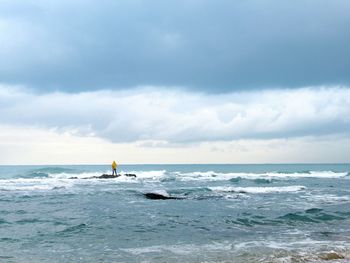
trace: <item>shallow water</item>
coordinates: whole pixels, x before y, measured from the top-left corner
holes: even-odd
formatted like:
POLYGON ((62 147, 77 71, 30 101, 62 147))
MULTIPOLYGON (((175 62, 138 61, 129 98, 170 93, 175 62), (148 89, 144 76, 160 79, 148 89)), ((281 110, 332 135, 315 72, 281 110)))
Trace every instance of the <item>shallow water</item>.
POLYGON ((109 166, 0 166, 0 262, 284 262, 339 262, 350 262, 350 165, 131 165, 118 167, 119 173, 135 173, 137 178, 121 177, 114 179, 90 179, 94 176, 109 172, 109 166), (149 192, 180 198, 175 200, 147 200, 143 194, 149 192))

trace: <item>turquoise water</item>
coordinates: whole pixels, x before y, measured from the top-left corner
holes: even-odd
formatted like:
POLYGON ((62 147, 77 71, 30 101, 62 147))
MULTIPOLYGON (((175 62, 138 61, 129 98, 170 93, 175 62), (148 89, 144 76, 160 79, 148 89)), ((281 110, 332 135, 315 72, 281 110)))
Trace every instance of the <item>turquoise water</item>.
POLYGON ((0 166, 0 262, 323 262, 333 257, 338 258, 330 262, 350 262, 350 164, 324 165, 283 165, 118 165, 118 173, 135 173, 137 178, 122 176, 115 179, 93 179, 92 177, 111 172, 109 166, 0 166), (154 193, 180 198, 173 200, 152 200, 145 198, 144 193, 154 193))

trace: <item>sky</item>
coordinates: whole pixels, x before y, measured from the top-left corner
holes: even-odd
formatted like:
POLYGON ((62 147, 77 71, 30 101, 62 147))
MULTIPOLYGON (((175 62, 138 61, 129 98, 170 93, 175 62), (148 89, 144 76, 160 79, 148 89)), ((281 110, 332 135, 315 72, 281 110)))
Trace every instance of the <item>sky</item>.
POLYGON ((0 164, 104 164, 115 160, 122 164, 158 163, 350 163, 350 45, 350 2, 346 0, 298 0, 292 1, 244 0, 168 0, 99 0, 27 0, 0 0, 0 164))

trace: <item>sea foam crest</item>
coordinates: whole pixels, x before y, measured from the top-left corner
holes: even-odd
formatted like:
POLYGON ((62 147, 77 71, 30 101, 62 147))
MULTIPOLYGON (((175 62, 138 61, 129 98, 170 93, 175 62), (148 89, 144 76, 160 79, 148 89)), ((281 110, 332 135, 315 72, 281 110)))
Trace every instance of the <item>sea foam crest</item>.
POLYGON ((19 178, 20 179, 2 180, 1 179, 1 183, 0 190, 5 191, 42 191, 55 189, 60 188, 68 188, 72 186, 72 180, 58 180, 46 178, 42 179, 37 178, 33 178, 29 179, 19 178))
POLYGON ((166 173, 166 170, 155 170, 153 171, 138 171, 124 172, 122 171, 121 173, 122 175, 127 173, 136 174, 137 177, 135 178, 144 179, 158 179, 164 177, 166 173))
POLYGON ((340 178, 345 177, 349 174, 346 172, 318 171, 302 172, 288 173, 278 172, 256 173, 245 173, 241 172, 227 173, 223 173, 211 171, 204 172, 199 172, 185 173, 175 172, 176 178, 179 180, 183 181, 202 180, 213 181, 228 180, 236 178, 241 178, 250 180, 261 179, 278 179, 301 178, 340 178))
MULTIPOLYGON (((108 174, 112 173, 108 170, 100 172, 92 172, 72 173, 53 173, 48 175, 49 178, 60 179, 68 179, 72 178, 79 179, 86 179, 95 178, 100 176, 103 174, 108 174)), ((117 179, 121 179, 121 180, 125 179, 123 175, 128 174, 136 174, 138 179, 156 179, 165 176, 166 170, 156 170, 154 171, 133 171, 129 172, 121 171, 117 173, 121 175, 122 176, 115 178, 117 179)))
POLYGON ((290 192, 296 192, 307 189, 305 188, 307 187, 298 185, 296 186, 292 186, 272 187, 231 187, 227 186, 209 187, 210 190, 217 192, 226 192, 245 193, 250 193, 254 194, 265 193, 269 193, 290 192))
POLYGON ((91 172, 71 173, 67 172, 57 173, 48 173, 46 177, 34 177, 28 178, 0 179, 0 191, 41 191, 64 188, 66 189, 83 184, 85 185, 89 184, 92 185, 97 183, 100 184, 102 183, 107 184, 112 180, 115 182, 124 183, 134 183, 140 180, 158 180, 164 177, 166 172, 165 170, 161 170, 157 171, 143 171, 131 172, 137 174, 137 178, 129 177, 123 175, 130 172, 120 172, 121 176, 116 178, 110 179, 101 179, 95 178, 104 173, 110 173, 110 171, 100 172, 91 172))
POLYGON ((81 179, 85 179, 97 177, 104 173, 109 173, 106 171, 104 172, 90 172, 72 173, 49 173, 48 176, 49 178, 56 179, 68 179, 72 178, 81 179))
POLYGON ((324 171, 312 171, 308 172, 304 172, 288 173, 267 173, 268 176, 275 177, 292 177, 296 178, 300 177, 305 178, 309 177, 312 178, 341 178, 346 176, 349 174, 346 172, 342 172, 324 171))

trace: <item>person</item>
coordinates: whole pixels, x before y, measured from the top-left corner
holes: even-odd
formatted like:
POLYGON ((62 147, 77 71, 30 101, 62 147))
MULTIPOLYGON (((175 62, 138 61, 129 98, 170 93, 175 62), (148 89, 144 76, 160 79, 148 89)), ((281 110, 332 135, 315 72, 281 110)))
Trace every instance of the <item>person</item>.
POLYGON ((114 175, 117 175, 116 169, 117 167, 117 163, 114 161, 113 160, 112 167, 112 172, 113 170, 112 175, 116 174, 114 175))

